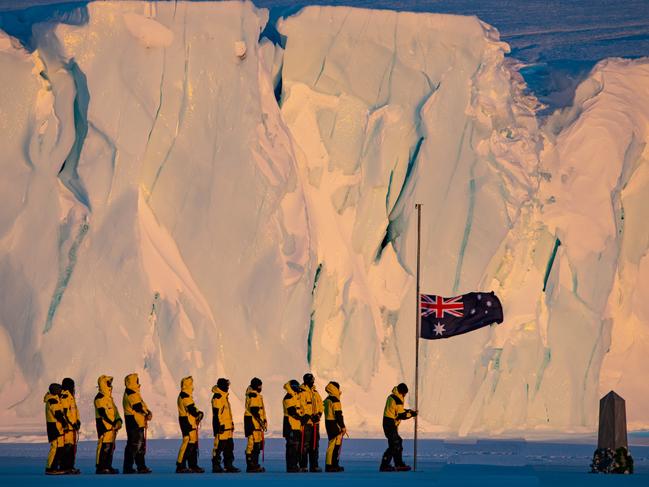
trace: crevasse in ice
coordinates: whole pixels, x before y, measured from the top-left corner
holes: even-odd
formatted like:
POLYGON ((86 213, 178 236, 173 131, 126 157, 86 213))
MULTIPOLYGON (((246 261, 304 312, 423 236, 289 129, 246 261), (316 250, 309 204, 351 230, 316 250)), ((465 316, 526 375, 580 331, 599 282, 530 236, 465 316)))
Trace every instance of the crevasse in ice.
POLYGON ((176 435, 174 400, 181 376, 195 375, 197 404, 207 410, 210 386, 222 375, 233 380, 233 407, 241 412, 243 390, 252 376, 262 377, 273 431, 281 429, 281 384, 312 369, 322 387, 331 378, 341 382, 347 421, 359 433, 378 433, 384 397, 396 382, 414 383, 416 202, 422 203, 422 291, 450 295, 481 289, 497 291, 505 306, 505 323, 454 339, 421 343, 419 407, 423 432, 444 435, 486 435, 594 431, 599 394, 613 388, 626 398, 632 428, 649 423, 642 401, 649 392, 639 373, 649 342, 645 284, 649 279, 645 215, 649 65, 646 60, 601 62, 579 88, 573 105, 540 122, 536 116, 537 103, 505 56, 508 49, 493 28, 472 17, 311 6, 279 22, 283 46, 259 38, 268 14, 247 3, 97 3, 83 7, 83 22, 35 24, 31 51, 6 34, 0 34, 0 152, 2 208, 0 212, 0 419, 4 431, 40 431, 42 390, 67 374, 77 379, 82 417, 90 426, 96 376, 106 373, 115 376, 119 397, 123 375, 140 371, 149 404, 157 414, 151 430, 156 436, 176 435))

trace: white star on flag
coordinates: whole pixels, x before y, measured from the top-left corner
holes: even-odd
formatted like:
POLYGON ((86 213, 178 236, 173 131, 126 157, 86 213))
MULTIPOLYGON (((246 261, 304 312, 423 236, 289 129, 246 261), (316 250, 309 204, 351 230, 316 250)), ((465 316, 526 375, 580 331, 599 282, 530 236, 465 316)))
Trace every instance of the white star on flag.
POLYGON ((438 322, 436 326, 434 327, 435 335, 438 336, 443 335, 444 331, 445 333, 445 326, 438 322))

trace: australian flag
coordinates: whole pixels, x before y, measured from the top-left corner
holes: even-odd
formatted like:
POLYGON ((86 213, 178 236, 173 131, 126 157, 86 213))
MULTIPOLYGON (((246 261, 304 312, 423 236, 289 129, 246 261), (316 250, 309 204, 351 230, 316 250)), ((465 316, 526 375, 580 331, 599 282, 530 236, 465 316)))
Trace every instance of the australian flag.
POLYGON ((462 295, 449 298, 433 295, 420 294, 421 326, 420 338, 429 339, 443 339, 469 332, 491 324, 503 322, 503 311, 501 303, 497 296, 492 292, 472 292, 462 295))

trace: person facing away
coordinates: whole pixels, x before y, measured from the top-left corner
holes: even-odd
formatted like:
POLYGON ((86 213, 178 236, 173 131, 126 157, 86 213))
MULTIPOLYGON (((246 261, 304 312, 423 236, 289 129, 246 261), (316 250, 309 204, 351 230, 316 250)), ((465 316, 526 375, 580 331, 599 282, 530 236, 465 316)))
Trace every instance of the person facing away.
POLYGON ((234 457, 234 445, 233 436, 234 426, 229 398, 229 391, 230 381, 225 378, 219 378, 216 385, 212 389, 213 394, 212 401, 212 424, 214 436, 214 445, 212 455, 212 473, 219 473, 225 472, 232 473, 241 472, 238 468, 233 465, 234 457), (221 467, 221 456, 223 453, 224 468, 221 467))
POLYGON ((124 377, 125 389, 123 397, 123 405, 127 438, 127 442, 124 454, 123 473, 128 474, 136 473, 143 474, 152 473, 145 463, 146 445, 146 430, 148 427, 148 423, 152 418, 152 413, 142 398, 140 392, 141 388, 138 375, 134 372, 124 377), (136 466, 137 470, 133 468, 134 461, 136 466))
POLYGON ((283 435, 286 440, 286 468, 288 473, 294 473, 300 471, 298 463, 299 459, 299 454, 302 448, 302 444, 304 440, 304 431, 303 427, 309 418, 302 413, 299 397, 301 386, 297 380, 292 380, 283 385, 286 393, 283 399, 283 409, 284 413, 283 428, 283 435))
POLYGON ((334 381, 328 383, 325 389, 328 395, 324 401, 325 426, 328 438, 328 444, 325 461, 326 459, 325 472, 341 472, 345 470, 339 463, 340 451, 344 435, 346 434, 346 429, 343 416, 342 407, 340 399, 342 392, 338 383, 334 381))
POLYGON ((64 461, 64 428, 67 423, 61 401, 61 384, 54 383, 49 386, 48 391, 44 397, 47 436, 50 444, 50 448, 47 458, 45 472, 48 475, 58 475, 68 473, 63 467, 64 461))
POLYGON ((179 418, 179 423, 182 435, 182 441, 177 458, 176 469, 176 473, 203 473, 204 471, 198 464, 198 428, 205 414, 197 408, 193 399, 193 378, 189 376, 181 379, 181 390, 177 399, 177 403, 179 418))
POLYGON ((304 431, 304 437, 302 443, 302 449, 300 453, 300 467, 301 471, 322 472, 318 464, 320 432, 320 420, 324 410, 322 398, 316 389, 314 376, 310 373, 303 375, 303 384, 300 389, 299 398, 302 411, 307 418, 306 422, 303 427, 304 431))
POLYGON ((383 427, 384 433, 388 441, 388 447, 383 455, 380 467, 380 471, 408 471, 412 468, 405 464, 402 459, 403 445, 402 439, 399 435, 398 430, 399 425, 402 420, 409 419, 417 415, 417 411, 404 408, 404 402, 408 389, 407 384, 401 383, 393 388, 392 392, 387 398, 383 416, 383 427), (393 458, 395 466, 391 465, 393 458))
POLYGON ((255 377, 251 381, 245 395, 244 432, 247 439, 246 452, 246 472, 259 473, 266 471, 263 467, 259 465, 259 455, 264 445, 264 432, 267 431, 267 420, 262 393, 262 382, 259 378, 255 377))
POLYGON ((80 470, 75 468, 76 453, 78 438, 78 434, 81 424, 75 398, 75 384, 73 379, 69 378, 64 378, 62 382, 61 402, 66 420, 66 425, 64 425, 64 452, 63 469, 72 474, 79 474, 80 470))
POLYGON ((122 421, 118 410, 114 402, 112 395, 112 386, 113 378, 102 374, 98 379, 98 392, 94 400, 96 424, 98 439, 96 455, 96 474, 116 474, 120 472, 112 467, 112 463, 117 433, 122 426, 122 421))

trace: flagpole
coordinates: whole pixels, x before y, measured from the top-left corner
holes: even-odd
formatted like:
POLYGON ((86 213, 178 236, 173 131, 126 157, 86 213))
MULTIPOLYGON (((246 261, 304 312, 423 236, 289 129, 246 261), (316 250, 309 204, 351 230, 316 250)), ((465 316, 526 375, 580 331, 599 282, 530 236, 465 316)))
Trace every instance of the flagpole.
MULTIPOLYGON (((416 311, 416 331, 415 335, 416 339, 415 350, 415 382, 414 405, 415 411, 418 411, 419 363, 419 343, 421 324, 420 299, 420 253, 421 219, 421 204, 417 203, 415 207, 417 211, 417 253, 416 276, 416 300, 417 304, 416 311)), ((418 430, 418 413, 414 420, 414 453, 413 470, 417 471, 417 452, 418 430)))

